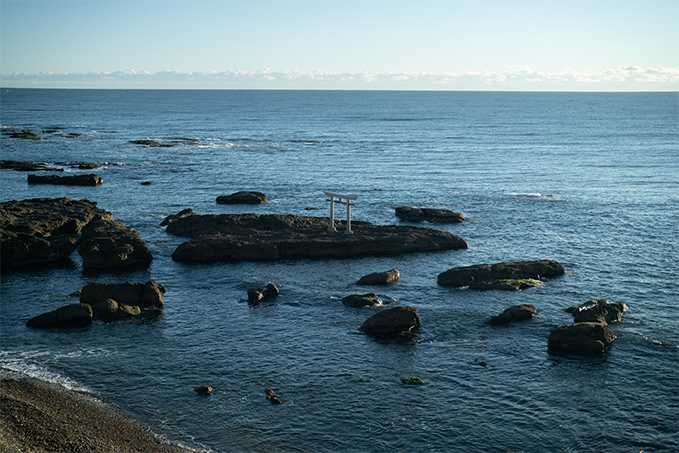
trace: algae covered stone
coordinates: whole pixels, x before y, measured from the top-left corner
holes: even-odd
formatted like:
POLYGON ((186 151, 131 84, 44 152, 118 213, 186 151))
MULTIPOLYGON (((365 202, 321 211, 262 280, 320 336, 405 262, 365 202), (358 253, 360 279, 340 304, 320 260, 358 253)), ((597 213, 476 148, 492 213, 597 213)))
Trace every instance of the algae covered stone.
POLYGON ((424 385, 424 381, 421 378, 417 377, 408 377, 402 379, 402 382, 407 385, 424 385))

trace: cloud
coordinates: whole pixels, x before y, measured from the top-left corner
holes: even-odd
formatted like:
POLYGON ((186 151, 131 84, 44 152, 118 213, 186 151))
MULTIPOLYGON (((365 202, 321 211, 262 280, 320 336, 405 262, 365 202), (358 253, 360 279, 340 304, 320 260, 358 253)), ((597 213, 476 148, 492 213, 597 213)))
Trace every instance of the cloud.
POLYGON ((258 89, 353 89, 452 90, 522 90, 587 91, 591 90, 632 91, 675 91, 679 89, 679 68, 644 68, 629 66, 601 71, 580 71, 569 68, 564 68, 554 71, 535 70, 526 65, 515 69, 507 68, 497 71, 444 73, 416 72, 325 72, 321 70, 305 71, 297 68, 279 71, 268 69, 257 71, 234 70, 226 71, 190 72, 174 70, 167 70, 154 73, 146 71, 126 70, 110 72, 62 73, 41 72, 37 74, 13 73, 0 75, 0 85, 7 88, 26 87, 57 88, 117 88, 258 89))

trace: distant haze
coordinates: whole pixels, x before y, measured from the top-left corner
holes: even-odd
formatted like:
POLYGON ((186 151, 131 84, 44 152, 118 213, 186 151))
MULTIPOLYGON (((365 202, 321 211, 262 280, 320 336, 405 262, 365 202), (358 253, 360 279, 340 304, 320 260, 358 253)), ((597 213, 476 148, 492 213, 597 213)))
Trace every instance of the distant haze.
POLYGON ((0 6, 0 84, 4 87, 248 89, 503 90, 540 91, 674 91, 679 89, 679 0, 563 0, 400 1, 396 0, 158 1, 0 1, 0 6))

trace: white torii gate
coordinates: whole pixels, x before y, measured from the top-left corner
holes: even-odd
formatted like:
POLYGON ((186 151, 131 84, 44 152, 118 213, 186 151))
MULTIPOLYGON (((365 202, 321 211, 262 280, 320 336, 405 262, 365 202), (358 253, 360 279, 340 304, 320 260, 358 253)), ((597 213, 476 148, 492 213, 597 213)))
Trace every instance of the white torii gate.
POLYGON ((324 191, 324 194, 330 198, 325 201, 330 201, 330 221, 328 231, 336 231, 334 224, 334 203, 346 204, 347 208, 347 218, 345 234, 352 234, 351 227, 351 206, 354 205, 351 200, 356 200, 358 196, 339 194, 327 191, 324 191))

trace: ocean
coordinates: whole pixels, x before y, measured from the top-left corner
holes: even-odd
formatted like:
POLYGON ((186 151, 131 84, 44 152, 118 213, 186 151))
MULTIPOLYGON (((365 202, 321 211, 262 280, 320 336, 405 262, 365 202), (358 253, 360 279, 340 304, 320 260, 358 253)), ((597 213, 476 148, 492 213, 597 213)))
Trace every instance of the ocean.
POLYGON ((155 257, 148 267, 110 272, 85 270, 77 252, 62 264, 3 271, 0 298, 0 368, 22 372, 86 392, 137 415, 173 442, 204 452, 679 452, 679 95, 675 93, 256 91, 1 89, 0 108, 2 129, 32 129, 42 140, 0 137, 2 159, 50 163, 70 174, 93 172, 71 168, 72 162, 98 162, 104 183, 96 187, 28 185, 25 172, 0 170, 1 201, 47 197, 91 200, 140 233, 155 257), (396 206, 447 208, 464 215, 460 224, 421 224, 457 234, 470 244, 467 250, 336 260, 189 264, 172 261, 171 254, 185 238, 167 234, 159 224, 167 216, 189 207, 199 214, 245 213, 329 216, 324 190, 357 195, 351 219, 397 225, 396 206), (157 318, 103 323, 71 330, 29 329, 26 320, 78 300, 68 295, 93 282, 143 282, 154 280, 166 287, 164 314, 157 318), (594 298, 628 304, 623 320, 610 326, 618 336, 609 352, 599 356, 556 354, 546 348, 551 327, 573 322, 564 309, 594 298), (456 266, 550 258, 564 265, 568 273, 521 292, 481 291, 438 286, 436 275, 456 266), (413 345, 378 343, 358 329, 367 318, 388 306, 417 306, 422 322, 413 345), (538 307, 533 320, 489 327, 488 320, 510 306, 525 303, 538 307), (242 190, 263 191, 271 201, 257 206, 217 205, 216 197, 242 190), (368 288, 354 285, 361 276, 396 268, 402 278, 390 287, 368 288), (344 295, 374 291, 386 302, 384 306, 356 309, 342 305, 344 295), (255 307, 247 302, 247 289, 270 282, 280 289, 279 297, 255 307), (201 384, 214 387, 214 395, 202 398, 192 390, 201 384), (272 405, 265 397, 264 388, 273 388, 283 405, 272 405), (414 375, 425 385, 404 385, 401 380, 414 375), (152 140, 161 146, 139 146, 134 140, 152 140))

